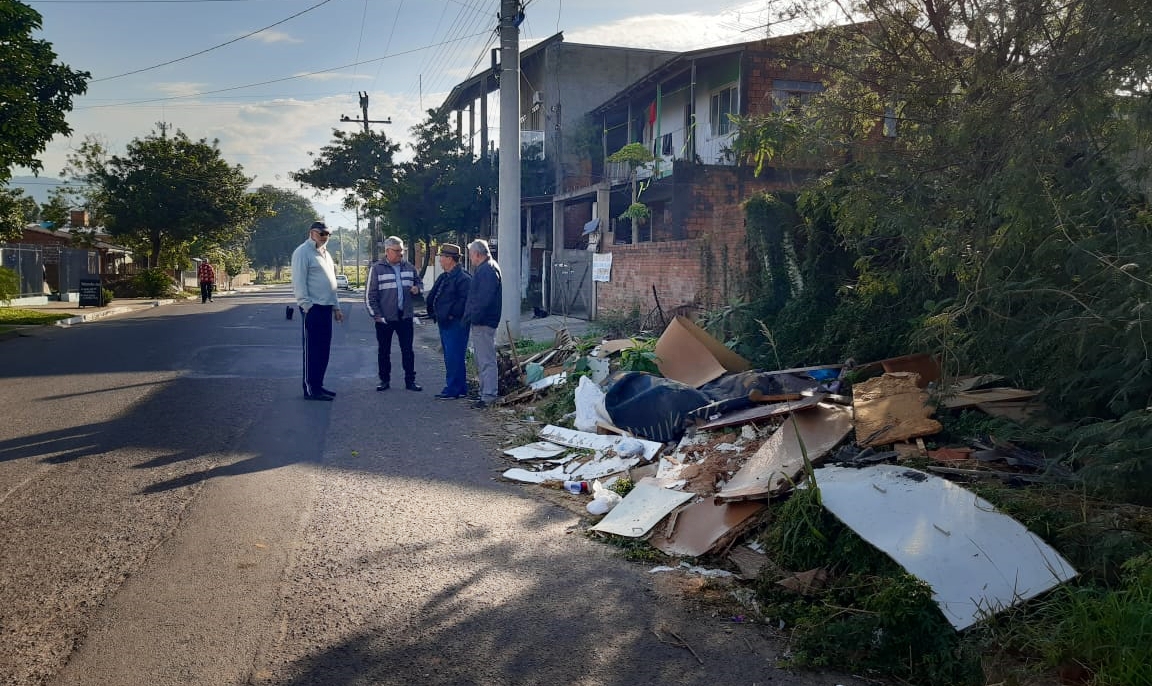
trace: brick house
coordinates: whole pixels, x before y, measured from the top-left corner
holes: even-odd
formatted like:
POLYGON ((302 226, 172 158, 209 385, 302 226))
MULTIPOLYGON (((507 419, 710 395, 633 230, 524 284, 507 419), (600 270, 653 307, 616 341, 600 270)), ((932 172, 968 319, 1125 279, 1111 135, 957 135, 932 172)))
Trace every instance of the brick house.
POLYGON ((593 174, 601 177, 598 183, 555 196, 554 215, 558 258, 589 251, 584 230, 590 220, 598 220, 601 236, 593 236, 594 251, 611 254, 611 280, 594 284, 594 313, 650 311, 658 300, 663 308, 708 309, 742 294, 749 261, 742 203, 754 194, 793 190, 814 172, 800 164, 783 162, 756 175, 730 151, 736 131, 728 115, 755 115, 799 107, 825 88, 813 68, 785 57, 792 35, 682 53, 592 109, 589 115, 604 130, 602 156, 593 163, 593 174), (631 205, 630 168, 605 159, 630 141, 643 144, 656 159, 636 173, 643 186, 639 199, 652 213, 647 223, 634 223, 619 216, 631 205))
MULTIPOLYGON (((527 161, 521 200, 522 250, 522 274, 530 275, 530 299, 539 302, 538 289, 548 288, 554 247, 553 197, 556 193, 593 184, 592 169, 600 143, 587 113, 607 98, 675 56, 675 52, 565 42, 560 32, 520 52, 521 157, 527 161)), ((456 134, 468 149, 481 158, 489 154, 492 139, 489 133, 489 97, 499 89, 499 68, 490 68, 455 86, 440 108, 455 116, 456 134)), ((580 309, 588 310, 591 306, 590 293, 581 293, 580 309)), ((481 236, 492 229, 477 226, 481 236)), ((497 256, 502 262, 510 258, 501 255, 496 245, 497 256)))

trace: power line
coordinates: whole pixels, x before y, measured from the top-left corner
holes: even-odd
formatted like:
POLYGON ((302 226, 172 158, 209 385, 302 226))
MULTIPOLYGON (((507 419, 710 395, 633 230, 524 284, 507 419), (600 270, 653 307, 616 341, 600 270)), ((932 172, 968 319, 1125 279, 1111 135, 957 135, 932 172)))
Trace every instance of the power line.
POLYGON ((313 10, 332 1, 333 0, 322 0, 314 5, 275 23, 221 44, 178 58, 148 67, 134 70, 113 76, 93 79, 89 83, 102 82, 152 70, 186 60, 215 50, 237 42, 277 26, 313 10))
MULTIPOLYGON (((328 73, 389 59, 439 46, 454 41, 445 41, 441 43, 427 45, 381 57, 325 69, 260 82, 184 95, 166 97, 101 105, 95 105, 74 108, 75 111, 125 106, 180 100, 227 92, 305 78, 319 74, 328 73)), ((482 32, 460 38, 455 40, 463 40, 488 33, 482 32)))

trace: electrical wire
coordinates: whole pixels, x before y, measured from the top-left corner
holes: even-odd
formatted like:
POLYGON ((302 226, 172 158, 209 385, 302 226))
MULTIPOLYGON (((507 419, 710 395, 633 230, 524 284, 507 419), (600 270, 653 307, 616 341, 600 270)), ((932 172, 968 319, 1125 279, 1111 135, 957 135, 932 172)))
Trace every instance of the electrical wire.
MULTIPOLYGON (((186 95, 172 96, 135 101, 76 107, 73 111, 96 109, 180 100, 255 87, 305 78, 319 74, 329 73, 397 57, 425 50, 442 45, 451 41, 442 42, 419 47, 385 56, 339 66, 260 82, 201 92, 186 95)), ((486 34, 486 31, 462 37, 456 40, 464 40, 486 34)))
POLYGON ((148 71, 196 57, 237 42, 282 24, 290 20, 300 16, 332 1, 333 0, 323 0, 282 20, 224 43, 178 58, 148 67, 134 70, 113 76, 93 79, 88 83, 102 82, 148 71))

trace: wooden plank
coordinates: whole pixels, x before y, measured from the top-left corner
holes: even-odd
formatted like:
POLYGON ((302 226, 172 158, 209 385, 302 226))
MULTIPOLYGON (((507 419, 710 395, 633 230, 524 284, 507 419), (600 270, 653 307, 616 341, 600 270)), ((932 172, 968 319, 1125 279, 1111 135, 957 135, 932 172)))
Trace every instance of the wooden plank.
POLYGON ((1039 391, 1000 387, 993 388, 965 391, 943 399, 941 405, 947 408, 954 409, 969 407, 989 402, 1022 400, 1032 398, 1038 395, 1039 391))
POLYGON ((823 398, 822 394, 792 402, 786 402, 754 407, 725 415, 719 418, 699 426, 698 430, 709 430, 759 421, 791 412, 809 409, 816 406, 823 398))

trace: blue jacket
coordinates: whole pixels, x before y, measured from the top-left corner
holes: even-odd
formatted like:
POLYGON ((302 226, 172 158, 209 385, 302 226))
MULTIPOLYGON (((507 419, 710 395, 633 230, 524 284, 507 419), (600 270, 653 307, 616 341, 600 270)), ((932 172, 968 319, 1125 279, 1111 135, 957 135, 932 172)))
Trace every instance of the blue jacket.
POLYGON ((441 325, 450 325, 458 323, 463 319, 471 281, 471 276, 458 264, 452 271, 442 273, 437 278, 432 288, 428 293, 426 299, 428 316, 441 325))
POLYGON ((413 296, 409 289, 414 285, 422 290, 423 285, 417 269, 411 264, 403 260, 396 264, 400 278, 398 283, 396 270, 383 259, 372 265, 368 277, 365 295, 365 304, 371 318, 381 317, 386 321, 392 322, 402 318, 409 319, 413 316, 413 296), (398 294, 403 300, 403 308, 398 307, 398 294), (397 292, 402 289, 402 294, 397 292))
POLYGON ((483 326, 498 328, 500 323, 502 302, 502 277, 499 265, 495 260, 489 259, 476 267, 471 280, 465 312, 465 321, 471 326, 483 326))

